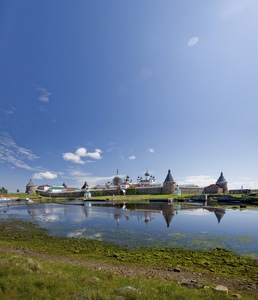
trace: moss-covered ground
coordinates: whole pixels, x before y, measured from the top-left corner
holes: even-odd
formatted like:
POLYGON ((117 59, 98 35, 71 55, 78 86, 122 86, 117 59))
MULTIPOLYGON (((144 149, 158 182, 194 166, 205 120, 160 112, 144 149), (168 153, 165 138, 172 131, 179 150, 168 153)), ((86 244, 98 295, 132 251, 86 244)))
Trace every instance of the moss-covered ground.
MULTIPOLYGON (((231 295, 219 294, 211 289, 190 290, 171 281, 157 278, 149 278, 142 276, 128 278, 111 272, 90 269, 86 267, 49 262, 43 262, 33 259, 10 254, 4 254, 0 252, 0 299, 116 299, 120 298, 127 299, 231 299, 231 295), (128 286, 135 288, 124 290, 119 289, 128 286)), ((183 249, 160 248, 156 249, 150 248, 130 249, 94 240, 60 238, 49 236, 48 231, 40 228, 35 223, 10 219, 0 220, 0 245, 5 246, 34 250, 41 253, 83 260, 99 261, 116 265, 161 268, 172 272, 175 268, 197 272, 210 276, 243 280, 257 284, 258 280, 258 261, 241 256, 221 248, 206 251, 183 249)), ((256 299, 257 293, 247 292, 240 292, 245 299, 256 299)))
MULTIPOLYGON (((93 270, 84 266, 79 266, 73 265, 39 261, 34 259, 21 257, 16 255, 4 254, 0 254, 0 295, 1 299, 90 299, 180 299, 184 300, 205 299, 209 300, 222 299, 232 299, 232 290, 228 295, 214 290, 212 288, 200 289, 190 289, 186 287, 178 285, 176 282, 157 278, 148 279, 143 276, 139 277, 128 278, 116 275, 111 272, 99 270, 93 270)), ((256 296, 249 293, 241 293, 244 299, 255 300, 256 296)))
POLYGON ((67 238, 60 238, 49 236, 46 230, 38 228, 35 224, 12 220, 2 220, 0 228, 0 244, 4 245, 21 246, 32 249, 44 251, 46 253, 52 253, 84 259, 91 259, 116 263, 123 262, 123 264, 132 264, 150 266, 158 266, 169 269, 169 268, 184 267, 197 271, 203 272, 214 273, 258 282, 258 261, 245 257, 241 256, 222 248, 217 248, 213 250, 199 251, 201 250, 178 249, 160 248, 156 249, 150 248, 130 249, 99 241, 83 239, 67 238))

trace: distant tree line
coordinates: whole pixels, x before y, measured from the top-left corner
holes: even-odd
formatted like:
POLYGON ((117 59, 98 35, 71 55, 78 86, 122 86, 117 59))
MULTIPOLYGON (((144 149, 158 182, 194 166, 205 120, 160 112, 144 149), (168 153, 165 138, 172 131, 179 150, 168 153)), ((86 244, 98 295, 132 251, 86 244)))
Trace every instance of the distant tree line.
POLYGON ((6 188, 2 187, 1 186, 0 193, 3 194, 7 194, 8 192, 8 190, 6 188))

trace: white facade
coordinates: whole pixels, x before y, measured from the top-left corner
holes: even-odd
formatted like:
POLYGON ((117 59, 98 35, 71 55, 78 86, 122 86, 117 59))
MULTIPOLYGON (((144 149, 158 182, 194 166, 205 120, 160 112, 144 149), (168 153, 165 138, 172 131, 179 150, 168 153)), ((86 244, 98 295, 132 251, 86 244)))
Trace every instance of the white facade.
POLYGON ((130 184, 127 182, 122 182, 124 183, 120 184, 120 189, 125 190, 130 187, 130 184))
POLYGON ((175 190, 174 193, 175 196, 181 196, 181 191, 178 185, 177 185, 175 190))
POLYGON ((156 185, 156 178, 148 173, 147 171, 145 174, 145 179, 142 179, 144 178, 138 176, 137 180, 137 184, 140 186, 152 185, 156 185))

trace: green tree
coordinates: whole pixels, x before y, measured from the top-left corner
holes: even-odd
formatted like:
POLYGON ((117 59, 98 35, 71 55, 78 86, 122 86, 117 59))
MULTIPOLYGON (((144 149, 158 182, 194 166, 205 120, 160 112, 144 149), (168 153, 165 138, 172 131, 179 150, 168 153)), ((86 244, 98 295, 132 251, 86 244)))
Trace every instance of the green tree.
POLYGON ((126 189, 126 195, 136 195, 136 189, 132 184, 130 187, 126 189))
POLYGON ((1 187, 0 192, 2 194, 7 194, 8 192, 8 190, 3 187, 1 187))
POLYGON ((17 191, 18 194, 20 192, 18 188, 17 191))
POLYGON ((100 190, 96 190, 98 191, 94 191, 94 196, 102 196, 102 191, 100 190))

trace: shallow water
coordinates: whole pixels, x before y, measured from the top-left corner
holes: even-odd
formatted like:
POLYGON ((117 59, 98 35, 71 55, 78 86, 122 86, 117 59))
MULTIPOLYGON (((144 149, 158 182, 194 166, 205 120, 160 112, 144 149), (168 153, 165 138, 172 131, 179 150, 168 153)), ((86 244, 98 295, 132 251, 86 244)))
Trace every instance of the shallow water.
POLYGON ((166 246, 176 248, 183 247, 203 249, 222 247, 232 250, 242 255, 247 255, 258 259, 258 208, 249 208, 244 210, 234 209, 204 207, 188 205, 157 203, 150 204, 142 203, 110 203, 71 201, 63 204, 55 204, 25 205, 0 208, 0 218, 14 218, 36 222, 40 227, 49 229, 51 235, 55 236, 96 239, 121 245, 126 245, 132 247, 139 247, 144 246, 157 247, 166 246))

